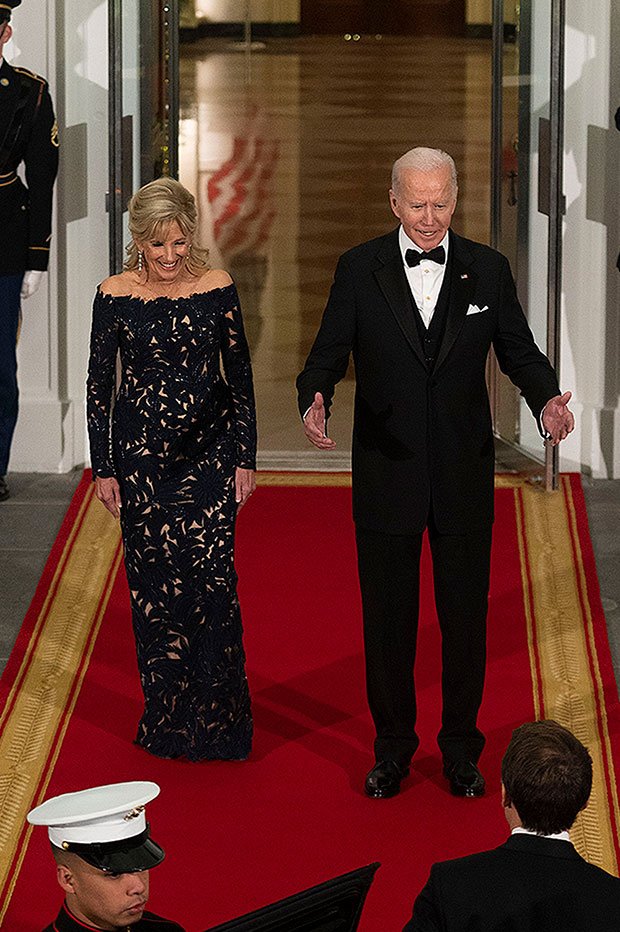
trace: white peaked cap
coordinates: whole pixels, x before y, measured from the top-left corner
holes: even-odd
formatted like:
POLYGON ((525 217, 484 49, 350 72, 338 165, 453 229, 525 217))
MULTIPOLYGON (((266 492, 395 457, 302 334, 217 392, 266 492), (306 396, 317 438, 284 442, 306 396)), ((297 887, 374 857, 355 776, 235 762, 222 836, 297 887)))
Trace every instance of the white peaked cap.
POLYGON ((159 795, 161 789, 156 783, 148 781, 135 781, 99 786, 61 795, 48 799, 28 813, 27 819, 31 824, 47 826, 50 840, 55 846, 68 848, 72 844, 85 845, 110 843, 132 838, 146 831, 145 805, 159 795))

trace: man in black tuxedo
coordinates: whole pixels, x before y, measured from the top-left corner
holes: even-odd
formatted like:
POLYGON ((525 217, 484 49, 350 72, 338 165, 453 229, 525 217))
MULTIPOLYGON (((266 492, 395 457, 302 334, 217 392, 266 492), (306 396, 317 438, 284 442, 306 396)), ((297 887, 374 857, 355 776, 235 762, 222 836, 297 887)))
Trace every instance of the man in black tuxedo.
POLYGON ((334 386, 345 375, 351 351, 355 360, 356 388, 353 439, 353 506, 363 609, 368 701, 376 728, 375 765, 366 777, 365 792, 376 799, 397 795, 418 744, 413 674, 418 620, 419 564, 423 532, 427 528, 433 559, 435 599, 442 636, 442 726, 437 740, 452 793, 475 797, 484 794, 484 779, 476 766, 485 741, 476 720, 482 697, 486 657, 486 623, 494 497, 494 447, 485 373, 488 351, 492 344, 502 369, 520 389, 552 444, 561 441, 574 426, 566 405, 571 393, 561 394, 552 365, 537 347, 521 308, 507 260, 492 249, 459 236, 449 229, 457 198, 456 169, 450 156, 439 150, 416 147, 394 163, 389 204, 402 225, 390 233, 349 250, 340 258, 321 326, 297 385, 306 436, 317 448, 328 451, 336 445, 325 433, 334 386))
POLYGON ((592 761, 587 750, 570 731, 553 721, 540 721, 526 724, 515 730, 502 763, 502 802, 511 833, 509 839, 496 849, 433 865, 428 882, 415 901, 412 917, 402 932, 498 932, 505 929, 514 932, 611 932, 620 929, 620 880, 581 858, 569 840, 568 830, 586 804, 592 787, 592 761))

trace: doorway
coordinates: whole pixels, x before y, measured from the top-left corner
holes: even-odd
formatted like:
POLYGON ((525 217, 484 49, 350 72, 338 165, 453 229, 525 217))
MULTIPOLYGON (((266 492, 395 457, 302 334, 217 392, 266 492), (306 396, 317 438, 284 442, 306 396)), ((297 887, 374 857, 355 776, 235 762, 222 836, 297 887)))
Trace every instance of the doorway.
MULTIPOLYGON (((561 265, 563 107, 562 103, 564 0, 530 0, 526 3, 509 0, 494 0, 492 185, 491 204, 491 244, 509 258, 517 286, 518 295, 538 345, 559 368, 559 320, 561 265)), ((493 418, 497 438, 518 456, 519 465, 544 476, 548 488, 557 485, 558 467, 557 448, 545 448, 535 422, 518 391, 502 373, 492 357, 488 366, 493 418)))
POLYGON ((394 0, 382 4, 372 0, 301 0, 301 30, 303 35, 373 34, 419 36, 465 36, 465 0, 394 0))
POLYGON ((124 244, 127 240, 126 218, 127 204, 132 194, 142 185, 162 175, 178 176, 178 45, 179 31, 178 0, 143 0, 138 4, 125 0, 110 0, 108 7, 108 109, 109 119, 108 186, 109 268, 111 275, 122 271, 124 256, 124 244))

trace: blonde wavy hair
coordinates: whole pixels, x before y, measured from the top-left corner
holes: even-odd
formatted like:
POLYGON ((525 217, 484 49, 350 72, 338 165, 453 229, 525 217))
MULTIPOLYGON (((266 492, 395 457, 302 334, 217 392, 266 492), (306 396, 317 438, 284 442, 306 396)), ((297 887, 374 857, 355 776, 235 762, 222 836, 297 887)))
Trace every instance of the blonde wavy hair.
POLYGON ((139 264, 139 251, 136 242, 156 241, 164 236, 170 224, 176 221, 182 233, 191 243, 185 265, 190 274, 197 276, 209 269, 209 250, 194 244, 193 238, 197 228, 197 211, 194 197, 180 182, 168 177, 162 177, 147 184, 138 190, 129 201, 129 229, 133 237, 132 242, 126 247, 127 257, 123 268, 128 271, 137 269, 139 264))

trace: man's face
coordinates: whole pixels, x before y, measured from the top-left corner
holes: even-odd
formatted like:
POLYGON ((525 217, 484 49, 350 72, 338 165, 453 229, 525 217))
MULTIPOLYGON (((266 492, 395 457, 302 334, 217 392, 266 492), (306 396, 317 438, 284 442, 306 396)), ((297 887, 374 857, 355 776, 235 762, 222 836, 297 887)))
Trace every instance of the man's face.
POLYGON ((456 193, 452 188, 450 169, 448 165, 427 172, 414 168, 402 169, 397 188, 389 190, 390 204, 395 215, 400 220, 407 235, 421 250, 428 251, 441 243, 449 227, 456 204, 456 193))
POLYGON ((4 45, 8 42, 11 37, 12 33, 12 29, 8 21, 4 21, 4 22, 0 24, 0 58, 3 54, 4 45))
POLYGON ((76 918, 97 928, 109 932, 132 925, 141 919, 148 898, 149 888, 149 871, 133 873, 115 874, 104 872, 90 865, 76 856, 72 856, 66 865, 57 865, 58 881, 67 894, 67 904, 76 918))

